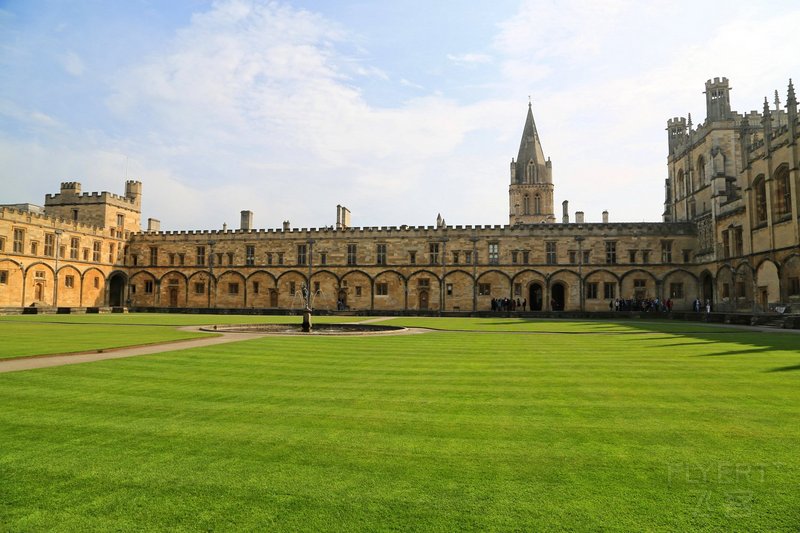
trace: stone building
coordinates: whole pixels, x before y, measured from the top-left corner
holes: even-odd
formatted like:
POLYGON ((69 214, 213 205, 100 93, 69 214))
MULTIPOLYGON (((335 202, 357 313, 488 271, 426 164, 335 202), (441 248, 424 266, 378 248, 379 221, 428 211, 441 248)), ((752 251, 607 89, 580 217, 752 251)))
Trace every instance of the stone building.
POLYGON ((220 308, 287 309, 302 306, 302 287, 309 286, 314 308, 386 311, 480 311, 490 309, 493 298, 524 299, 527 310, 607 310, 612 299, 671 298, 675 309, 690 309, 695 298, 712 301, 716 309, 751 311, 800 301, 800 261, 798 245, 798 129, 797 104, 792 83, 783 109, 776 95, 773 110, 766 101, 762 113, 739 114, 731 110, 728 79, 718 77, 706 83, 706 121, 695 129, 690 117, 669 119, 667 129, 669 150, 663 223, 610 223, 606 212, 601 223, 585 223, 582 211, 571 221, 564 201, 561 223, 555 220, 551 161, 546 158, 529 104, 518 155, 510 164, 508 226, 450 226, 440 216, 435 227, 350 227, 350 210, 337 205, 336 226, 318 229, 290 228, 286 221, 281 229, 254 229, 252 212, 242 211, 240 228, 215 231, 160 231, 158 220, 149 219, 147 231, 141 231, 141 182, 127 181, 124 197, 106 193, 82 193, 77 182, 62 183, 60 194, 48 195, 43 208, 24 203, 0 207, 0 307, 38 306, 77 307, 124 306, 166 308, 220 308))

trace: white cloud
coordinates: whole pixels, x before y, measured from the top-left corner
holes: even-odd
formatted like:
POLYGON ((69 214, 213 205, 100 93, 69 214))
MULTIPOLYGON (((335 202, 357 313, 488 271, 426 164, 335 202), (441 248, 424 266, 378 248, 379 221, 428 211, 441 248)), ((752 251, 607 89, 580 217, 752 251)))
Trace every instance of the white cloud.
POLYGON ((447 54, 447 58, 451 61, 458 64, 482 64, 489 63, 493 60, 490 55, 482 53, 466 53, 462 54, 447 54))
POLYGON ((69 51, 60 58, 62 66, 66 72, 73 76, 81 76, 85 71, 85 66, 79 55, 72 51, 69 51))

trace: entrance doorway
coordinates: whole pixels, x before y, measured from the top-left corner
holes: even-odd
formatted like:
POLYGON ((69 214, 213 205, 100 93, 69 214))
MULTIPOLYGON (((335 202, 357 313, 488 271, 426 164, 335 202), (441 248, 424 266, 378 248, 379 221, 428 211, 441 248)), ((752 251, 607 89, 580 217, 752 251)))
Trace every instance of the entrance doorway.
POLYGON ((769 305, 769 294, 767 286, 760 286, 759 289, 759 301, 761 308, 761 310, 765 312, 768 311, 769 305))
POLYGON ((278 306, 278 293, 277 289, 270 289, 269 293, 270 297, 270 304, 269 304, 271 308, 277 308, 278 306))
POLYGON ((535 311, 541 311, 543 307, 543 288, 541 284, 537 283, 531 283, 529 290, 529 300, 530 310, 535 311))
POLYGON ((552 287, 551 291, 552 295, 551 306, 553 311, 563 311, 565 304, 565 287, 563 283, 555 283, 552 287))
POLYGON ((116 307, 120 307, 123 305, 124 297, 124 289, 126 281, 124 275, 119 273, 116 273, 111 276, 109 280, 109 306, 116 307))
POLYGON ((174 308, 178 306, 178 288, 176 287, 170 287, 169 290, 169 306, 174 308))
POLYGON ((427 310, 429 307, 429 292, 424 290, 419 292, 419 309, 422 310, 427 310))
POLYGON ((38 303, 39 302, 43 300, 43 284, 38 282, 35 286, 35 299, 38 303))
POLYGON ((338 294, 337 309, 340 310, 347 310, 347 292, 345 289, 341 289, 338 294))
POLYGON ((703 302, 707 301, 714 302, 713 293, 713 281, 711 275, 707 272, 702 278, 702 300, 703 302))

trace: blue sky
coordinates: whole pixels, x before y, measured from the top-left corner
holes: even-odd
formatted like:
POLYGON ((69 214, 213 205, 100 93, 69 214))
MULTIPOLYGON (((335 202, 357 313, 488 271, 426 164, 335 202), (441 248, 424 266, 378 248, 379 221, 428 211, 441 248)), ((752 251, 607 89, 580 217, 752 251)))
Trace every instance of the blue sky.
POLYGON ((84 191, 106 190, 121 193, 125 176, 144 182, 144 217, 160 218, 164 229, 236 227, 240 209, 254 210, 256 227, 278 227, 286 219, 299 228, 334 224, 336 203, 351 208, 354 225, 432 225, 440 212, 450 224, 507 224, 508 165, 518 147, 530 95, 545 154, 552 158, 558 219, 562 200, 570 200, 570 211, 584 210, 588 221, 598 221, 606 208, 614 221, 659 221, 663 206, 667 118, 691 112, 696 125, 704 120, 703 84, 708 77, 729 76, 734 109, 754 110, 777 89, 784 102, 788 79, 800 73, 796 28, 800 27, 800 5, 794 2, 603 1, 330 1, 184 0, 66 1, 0 0, 0 203, 40 202, 63 181, 81 181, 84 191))

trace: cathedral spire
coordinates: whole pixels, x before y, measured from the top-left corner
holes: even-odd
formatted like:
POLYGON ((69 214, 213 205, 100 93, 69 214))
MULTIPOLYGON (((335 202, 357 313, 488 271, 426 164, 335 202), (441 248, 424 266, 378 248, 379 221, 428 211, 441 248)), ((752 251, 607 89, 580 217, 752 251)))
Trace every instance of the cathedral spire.
POLYGON ((544 168, 546 161, 541 144, 532 111, 532 104, 529 100, 528 110, 521 140, 517 159, 515 181, 517 183, 526 183, 547 182, 547 177, 544 168))

